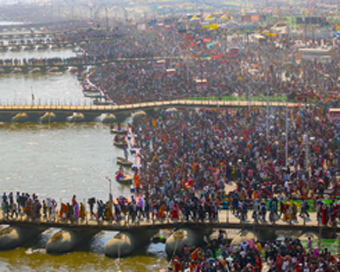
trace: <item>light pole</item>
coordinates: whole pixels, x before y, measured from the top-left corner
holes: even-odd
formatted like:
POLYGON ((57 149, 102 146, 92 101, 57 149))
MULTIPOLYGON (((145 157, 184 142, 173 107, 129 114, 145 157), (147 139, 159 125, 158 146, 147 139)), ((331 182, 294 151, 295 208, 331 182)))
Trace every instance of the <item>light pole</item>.
POLYGON ((112 194, 111 185, 112 185, 111 178, 110 180, 107 176, 106 178, 109 182, 109 202, 112 203, 112 194))
POLYGON ((285 149, 286 165, 286 169, 288 169, 288 98, 286 101, 286 132, 285 136, 286 140, 285 145, 285 149))
POLYGON ((32 86, 30 86, 31 90, 32 104, 33 107, 34 103, 35 98, 33 93, 32 86))

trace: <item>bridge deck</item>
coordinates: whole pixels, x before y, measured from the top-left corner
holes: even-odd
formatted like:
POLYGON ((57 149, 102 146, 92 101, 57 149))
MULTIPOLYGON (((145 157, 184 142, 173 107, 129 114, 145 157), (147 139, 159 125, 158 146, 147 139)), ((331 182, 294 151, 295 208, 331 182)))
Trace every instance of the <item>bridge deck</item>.
POLYGON ((247 220, 241 222, 239 218, 235 217, 229 210, 219 210, 218 220, 216 220, 211 222, 207 219, 203 222, 196 223, 191 220, 190 221, 176 220, 150 221, 143 220, 139 222, 133 223, 130 221, 129 223, 124 219, 117 222, 102 221, 98 222, 87 213, 87 219, 73 224, 58 219, 54 220, 28 220, 24 217, 12 220, 8 220, 1 215, 0 224, 6 224, 22 226, 33 226, 45 228, 60 228, 81 229, 83 230, 88 229, 100 231, 118 231, 127 230, 136 231, 144 229, 169 229, 183 227, 200 228, 231 229, 244 229, 263 230, 267 229, 274 230, 299 230, 317 232, 322 229, 326 229, 335 233, 340 230, 339 226, 319 225, 316 218, 316 213, 310 213, 310 218, 304 218, 298 217, 298 221, 287 221, 280 219, 273 224, 267 221, 260 220, 257 223, 252 217, 252 211, 249 211, 247 215, 247 220))
MULTIPOLYGON (((186 107, 201 108, 218 108, 241 107, 249 107, 249 101, 216 101, 212 100, 208 101, 188 100, 172 100, 174 101, 151 102, 140 103, 121 105, 105 105, 107 106, 99 105, 52 105, 0 105, 0 112, 51 112, 55 111, 60 112, 81 112, 85 114, 88 113, 103 113, 128 112, 142 110, 152 109, 156 107, 165 108, 175 107, 178 108, 186 107)), ((269 106, 274 107, 294 107, 298 106, 298 103, 274 102, 269 102, 269 106)), ((250 107, 266 107, 267 103, 263 101, 250 101, 250 107)))

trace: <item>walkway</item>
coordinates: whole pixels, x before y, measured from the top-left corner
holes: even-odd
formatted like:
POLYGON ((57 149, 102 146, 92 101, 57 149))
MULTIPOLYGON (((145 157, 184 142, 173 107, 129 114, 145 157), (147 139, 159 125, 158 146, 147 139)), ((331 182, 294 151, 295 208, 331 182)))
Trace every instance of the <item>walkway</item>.
MULTIPOLYGON (((22 226, 36 226, 48 228, 60 228, 83 229, 90 229, 100 231, 104 230, 109 231, 135 230, 150 229, 168 229, 184 227, 199 228, 231 229, 274 230, 299 230, 316 232, 317 233, 324 229, 326 230, 335 232, 340 231, 339 225, 335 226, 325 225, 318 225, 316 218, 316 213, 310 213, 310 218, 305 219, 298 216, 298 221, 285 221, 280 219, 274 224, 272 224, 267 221, 259 221, 257 224, 252 218, 252 211, 248 211, 248 220, 242 221, 236 217, 228 210, 219 210, 218 220, 210 222, 206 219, 203 223, 196 223, 191 220, 187 221, 178 220, 176 221, 171 220, 153 221, 152 220, 148 221, 144 220, 136 223, 127 223, 124 219, 117 222, 101 221, 97 222, 95 219, 91 219, 89 213, 87 213, 87 219, 77 223, 64 222, 59 219, 54 221, 52 220, 27 220, 24 218, 16 220, 6 220, 2 215, 0 218, 0 224, 6 224, 22 226)), ((269 214, 267 211, 267 218, 269 214)))
POLYGON ((76 67, 77 70, 83 70, 90 66, 100 66, 104 64, 112 64, 116 62, 125 62, 154 61, 167 59, 171 59, 171 57, 147 57, 145 58, 114 58, 108 59, 101 61, 72 61, 51 63, 37 64, 22 64, 23 62, 22 60, 20 64, 11 63, 7 64, 0 64, 0 73, 28 73, 34 71, 35 68, 37 68, 41 71, 38 72, 55 72, 66 71, 70 67, 76 67), (52 68, 59 68, 56 70, 50 69, 52 68))
MULTIPOLYGON (((249 103, 248 101, 216 101, 212 100, 208 101, 190 100, 175 100, 171 101, 163 101, 118 105, 0 105, 0 112, 24 112, 28 113, 41 112, 64 112, 68 113, 79 112, 86 114, 99 113, 97 114, 106 113, 118 113, 131 112, 143 110, 152 110, 155 108, 173 108, 171 107, 180 108, 217 108, 248 107, 249 103)), ((269 102, 269 107, 298 107, 300 103, 273 102, 269 102)), ((251 101, 249 107, 266 107, 268 102, 260 101, 251 101)))

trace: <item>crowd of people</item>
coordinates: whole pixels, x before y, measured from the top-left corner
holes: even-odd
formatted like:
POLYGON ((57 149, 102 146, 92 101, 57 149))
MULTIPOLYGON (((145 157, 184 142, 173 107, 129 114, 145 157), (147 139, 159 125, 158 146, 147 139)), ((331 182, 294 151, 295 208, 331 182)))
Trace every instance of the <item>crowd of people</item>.
MULTIPOLYGON (((232 35, 225 46, 221 39, 222 33, 198 31, 193 37, 188 34, 178 33, 177 29, 170 30, 160 29, 152 29, 144 33, 139 32, 132 28, 127 28, 120 38, 110 41, 98 43, 90 43, 84 46, 85 51, 99 59, 165 57, 169 58, 163 63, 149 60, 109 64, 98 68, 91 75, 91 81, 95 82, 102 89, 118 104, 124 104, 143 101, 160 100, 170 100, 191 97, 213 97, 220 100, 225 96, 234 96, 235 100, 239 97, 262 97, 268 95, 272 97, 279 96, 288 96, 288 100, 311 101, 325 99, 330 91, 338 91, 337 83, 338 79, 337 53, 339 48, 336 40, 334 50, 335 54, 329 62, 314 61, 303 59, 296 62, 298 53, 297 46, 292 39, 271 40, 270 38, 265 42, 259 43, 250 38, 247 42, 242 35, 232 35), (198 86, 196 80, 207 79, 207 86, 198 86), (229 51, 236 47, 236 51, 229 51)), ((320 39, 309 43, 309 47, 325 46, 332 44, 332 40, 320 39)))
POLYGON ((255 271, 282 272, 296 271, 301 272, 307 271, 311 272, 332 271, 340 271, 340 264, 338 261, 338 256, 334 255, 328 248, 318 249, 314 247, 311 237, 308 237, 307 246, 304 246, 299 239, 286 238, 282 241, 255 241, 252 239, 242 241, 241 244, 233 248, 230 244, 224 242, 223 239, 214 239, 209 241, 203 247, 191 248, 185 245, 181 248, 182 255, 172 257, 172 264, 168 267, 167 271, 210 272, 244 271, 251 272, 255 271))

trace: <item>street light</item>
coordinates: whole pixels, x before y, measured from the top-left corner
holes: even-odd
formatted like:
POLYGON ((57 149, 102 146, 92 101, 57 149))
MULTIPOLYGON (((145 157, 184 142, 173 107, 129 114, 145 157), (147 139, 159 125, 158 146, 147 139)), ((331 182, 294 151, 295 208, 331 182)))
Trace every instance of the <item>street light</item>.
POLYGON ((107 176, 106 178, 109 182, 109 202, 112 203, 112 194, 111 185, 112 185, 111 178, 110 180, 107 176))

